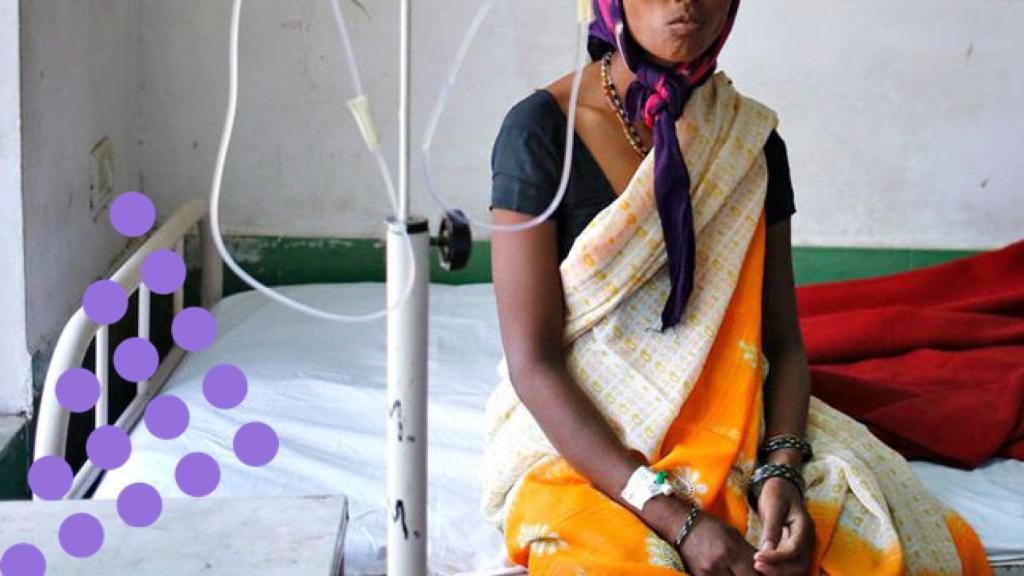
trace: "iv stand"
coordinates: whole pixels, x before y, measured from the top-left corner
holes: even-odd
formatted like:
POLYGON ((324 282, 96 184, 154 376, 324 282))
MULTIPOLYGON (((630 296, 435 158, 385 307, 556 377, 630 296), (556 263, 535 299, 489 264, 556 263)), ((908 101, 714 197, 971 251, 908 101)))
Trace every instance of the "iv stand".
POLYGON ((387 508, 389 516, 387 547, 387 574, 394 576, 423 576, 427 573, 427 367, 430 233, 427 220, 420 216, 409 216, 409 190, 410 0, 400 0, 400 75, 398 191, 399 213, 387 219, 386 262, 387 297, 389 302, 401 299, 411 273, 418 271, 411 292, 400 307, 387 314, 387 508), (410 261, 402 236, 403 229, 409 236, 414 261, 410 261))

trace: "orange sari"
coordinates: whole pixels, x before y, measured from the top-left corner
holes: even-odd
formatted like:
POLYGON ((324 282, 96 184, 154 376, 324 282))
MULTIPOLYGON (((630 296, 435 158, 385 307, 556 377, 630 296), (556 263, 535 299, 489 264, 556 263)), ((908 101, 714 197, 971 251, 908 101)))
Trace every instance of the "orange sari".
MULTIPOLYGON (((747 504, 743 488, 752 471, 761 425, 761 381, 750 360, 750 353, 739 343, 760 341, 765 224, 762 216, 731 302, 698 384, 666 435, 651 468, 673 471, 692 485, 704 511, 739 529, 754 544, 749 526, 758 520, 747 504), (741 439, 722 435, 715 430, 730 430, 744 428, 741 439)), ((678 575, 683 569, 678 553, 632 513, 594 488, 562 458, 553 458, 533 467, 518 490, 505 524, 506 545, 511 561, 529 567, 530 574, 561 575, 678 575)), ((816 541, 812 574, 859 575, 905 575, 905 548, 899 545, 878 549, 838 522, 842 509, 808 500, 808 510, 816 525, 816 541)), ((966 521, 950 510, 943 516, 963 565, 963 575, 991 574, 983 548, 966 521)))
MULTIPOLYGON (((626 191, 592 221, 577 240, 561 269, 568 311, 565 336, 569 369, 628 447, 642 451, 656 470, 667 470, 689 483, 702 508, 740 531, 752 545, 760 539, 762 524, 744 497, 763 432, 762 390, 769 369, 761 348, 761 310, 766 228, 763 204, 767 176, 760 148, 775 122, 774 114, 755 102, 738 95, 721 72, 694 94, 678 128, 693 181, 698 258, 694 291, 684 324, 663 334, 649 330, 660 314, 667 283, 656 211, 652 206, 652 154, 641 165, 626 191)), ((861 425, 812 397, 806 432, 816 454, 804 467, 807 508, 815 523, 814 574, 856 575, 953 574, 986 575, 991 573, 982 546, 968 524, 926 492, 905 461, 861 425)), ((502 380, 488 404, 489 431, 484 470, 484 512, 504 530, 509 558, 535 574, 642 575, 679 574, 683 569, 678 553, 630 511, 602 494, 555 452, 510 386, 505 358, 498 367, 502 380)))

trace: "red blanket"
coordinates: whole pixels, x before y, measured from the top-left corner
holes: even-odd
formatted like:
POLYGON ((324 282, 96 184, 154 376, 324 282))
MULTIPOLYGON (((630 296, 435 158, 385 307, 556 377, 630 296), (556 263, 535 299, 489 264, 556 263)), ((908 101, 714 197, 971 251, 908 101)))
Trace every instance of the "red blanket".
POLYGON ((933 460, 972 469, 992 456, 1024 459, 1024 239, 1002 249, 904 273, 868 279, 807 285, 797 288, 799 314, 812 380, 812 392, 825 402, 865 423, 878 437, 908 458, 933 460))

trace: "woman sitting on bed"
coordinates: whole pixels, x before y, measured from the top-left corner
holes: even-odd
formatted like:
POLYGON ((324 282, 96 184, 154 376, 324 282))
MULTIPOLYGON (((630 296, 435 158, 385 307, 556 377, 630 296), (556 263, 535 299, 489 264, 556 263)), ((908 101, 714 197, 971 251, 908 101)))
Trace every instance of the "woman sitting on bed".
MULTIPOLYGON (((488 444, 483 465, 485 515, 504 530, 509 558, 535 574, 819 574, 988 574, 987 558, 971 527, 925 492, 903 458, 879 442, 864 427, 812 397, 796 311, 788 218, 795 211, 785 149, 772 110, 740 94, 714 65, 738 11, 738 0, 594 0, 589 47, 593 61, 582 73, 570 185, 557 211, 543 224, 519 233, 495 233, 492 246, 493 272, 505 356, 499 366, 501 381, 488 402, 488 444)), ((519 223, 544 210, 556 193, 563 163, 566 113, 573 79, 571 74, 521 100, 506 116, 493 150, 493 222, 519 223)))

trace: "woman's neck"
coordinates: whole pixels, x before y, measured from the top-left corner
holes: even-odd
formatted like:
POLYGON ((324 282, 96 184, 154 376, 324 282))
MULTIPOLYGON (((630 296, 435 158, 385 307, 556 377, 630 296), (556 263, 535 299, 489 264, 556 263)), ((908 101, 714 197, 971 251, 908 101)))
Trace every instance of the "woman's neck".
POLYGON ((635 80, 636 76, 634 72, 630 70, 626 64, 621 52, 614 51, 611 64, 611 75, 612 81, 620 93, 620 97, 625 98, 626 92, 631 83, 635 80))

